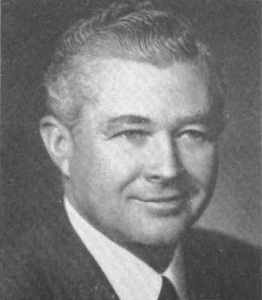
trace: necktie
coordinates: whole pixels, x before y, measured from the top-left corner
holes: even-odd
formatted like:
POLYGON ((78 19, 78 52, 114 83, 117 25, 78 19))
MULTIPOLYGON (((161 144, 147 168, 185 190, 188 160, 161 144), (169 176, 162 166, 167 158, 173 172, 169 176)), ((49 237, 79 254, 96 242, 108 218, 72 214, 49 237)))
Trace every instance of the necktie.
POLYGON ((172 283, 171 283, 169 279, 163 276, 162 279, 162 286, 158 300, 179 300, 179 298, 172 283))

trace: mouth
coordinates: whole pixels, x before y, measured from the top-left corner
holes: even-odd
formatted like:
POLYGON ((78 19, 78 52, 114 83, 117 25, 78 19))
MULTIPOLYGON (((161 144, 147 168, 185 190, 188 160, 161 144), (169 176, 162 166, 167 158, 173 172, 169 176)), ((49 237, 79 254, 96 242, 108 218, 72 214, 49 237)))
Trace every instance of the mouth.
POLYGON ((138 199, 140 201, 148 203, 163 203, 178 202, 182 200, 185 200, 189 198, 189 193, 184 192, 186 193, 181 193, 173 195, 160 197, 154 198, 138 199))
POLYGON ((136 202, 140 205, 142 205, 141 208, 143 207, 152 213, 157 215, 160 216, 173 216, 181 214, 182 212, 186 210, 189 204, 192 197, 191 193, 187 192, 181 192, 183 193, 178 193, 171 195, 167 195, 159 197, 136 198, 135 197, 136 202))

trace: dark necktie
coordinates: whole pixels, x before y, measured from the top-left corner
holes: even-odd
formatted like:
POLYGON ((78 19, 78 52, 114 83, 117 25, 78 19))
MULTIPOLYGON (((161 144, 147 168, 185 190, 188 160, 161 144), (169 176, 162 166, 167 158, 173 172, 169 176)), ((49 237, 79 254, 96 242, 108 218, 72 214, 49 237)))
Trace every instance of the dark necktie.
POLYGON ((162 276, 162 286, 158 300, 179 300, 179 298, 173 285, 167 277, 162 276))

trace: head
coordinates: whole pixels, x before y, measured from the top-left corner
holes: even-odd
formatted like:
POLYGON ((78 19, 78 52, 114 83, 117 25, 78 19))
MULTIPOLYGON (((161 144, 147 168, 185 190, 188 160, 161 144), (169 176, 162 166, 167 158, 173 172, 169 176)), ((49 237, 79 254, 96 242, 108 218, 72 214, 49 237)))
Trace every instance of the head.
POLYGON ((41 134, 49 154, 61 171, 66 196, 79 213, 93 226, 116 242, 127 247, 131 244, 152 246, 175 245, 186 230, 198 219, 211 199, 215 184, 217 172, 217 141, 223 122, 223 85, 213 60, 205 45, 198 40, 188 21, 182 17, 144 7, 129 7, 122 5, 113 7, 107 11, 89 20, 81 20, 64 34, 59 42, 53 61, 46 74, 45 83, 48 93, 48 103, 50 114, 41 120, 41 134))

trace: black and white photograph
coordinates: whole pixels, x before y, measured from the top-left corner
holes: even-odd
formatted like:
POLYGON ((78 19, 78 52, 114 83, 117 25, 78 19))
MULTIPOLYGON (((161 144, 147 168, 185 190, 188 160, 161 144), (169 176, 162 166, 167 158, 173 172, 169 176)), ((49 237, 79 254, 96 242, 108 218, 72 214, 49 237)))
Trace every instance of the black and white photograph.
POLYGON ((0 211, 0 299, 7 300, 257 300, 262 299, 261 282, 261 33, 261 0, 2 0, 1 50, 1 186, 0 211))

